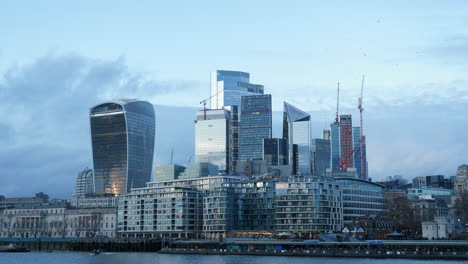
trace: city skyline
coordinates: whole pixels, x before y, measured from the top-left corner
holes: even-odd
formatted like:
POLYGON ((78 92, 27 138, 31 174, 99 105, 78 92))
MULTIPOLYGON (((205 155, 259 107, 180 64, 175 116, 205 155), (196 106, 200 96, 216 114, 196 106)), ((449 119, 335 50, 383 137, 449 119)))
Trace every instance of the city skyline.
POLYGON ((467 162, 466 118, 468 82, 465 76, 467 65, 463 59, 468 49, 465 23, 467 14, 466 3, 434 1, 430 3, 416 1, 408 4, 367 2, 360 11, 341 2, 344 8, 335 14, 333 4, 292 4, 288 7, 272 4, 270 15, 282 15, 278 21, 264 17, 260 3, 250 3, 245 21, 237 19, 238 7, 221 6, 222 12, 204 3, 184 9, 181 21, 170 25, 163 20, 178 10, 169 3, 153 6, 160 17, 137 6, 130 8, 124 4, 115 4, 115 13, 105 23, 100 17, 109 5, 98 4, 88 11, 86 2, 82 7, 57 5, 55 10, 30 4, 37 12, 26 18, 20 15, 23 10, 19 5, 5 4, 0 13, 1 24, 10 26, 0 28, 3 42, 0 46, 0 89, 2 119, 0 123, 3 147, 0 153, 3 171, 0 193, 8 196, 31 194, 43 190, 54 196, 70 197, 77 173, 92 164, 87 108, 97 103, 118 98, 138 98, 155 104, 162 127, 156 135, 170 138, 165 142, 156 142, 155 163, 168 163, 171 149, 175 148, 175 160, 184 165, 193 151, 193 124, 195 110, 200 110, 199 102, 209 96, 210 72, 219 69, 244 71, 252 74, 252 83, 261 83, 273 100, 273 137, 280 137, 282 100, 286 101, 311 114, 312 138, 320 138, 321 130, 328 127, 334 118, 336 81, 342 84, 341 114, 351 114, 358 120, 357 102, 361 75, 366 74, 364 102, 364 123, 370 176, 375 180, 388 175, 401 174, 408 178, 433 174, 455 175, 457 166, 467 162), (172 126, 169 113, 179 113, 181 125, 172 126), (130 18, 136 14, 140 18, 128 24, 122 24, 120 17, 130 18), (216 25, 208 14, 226 17, 216 25), (53 15, 58 10, 63 11, 62 24, 53 15), (218 42, 209 37, 214 33, 221 33, 218 42), (177 139, 168 137, 176 132, 181 133, 177 139), (284 18, 289 20, 288 26, 281 25, 284 18), (239 35, 250 41, 239 42, 239 35), (85 22, 80 18, 89 15, 85 22))

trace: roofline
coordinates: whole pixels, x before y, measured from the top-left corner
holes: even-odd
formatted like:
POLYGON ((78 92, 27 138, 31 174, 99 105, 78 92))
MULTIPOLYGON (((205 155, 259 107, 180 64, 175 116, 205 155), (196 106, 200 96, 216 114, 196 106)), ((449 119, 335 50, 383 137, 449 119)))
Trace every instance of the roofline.
POLYGON ((385 189, 385 186, 377 183, 364 180, 360 179, 350 178, 342 177, 338 177, 340 178, 335 178, 335 180, 350 180, 362 182, 371 184, 382 188, 383 189, 385 189))

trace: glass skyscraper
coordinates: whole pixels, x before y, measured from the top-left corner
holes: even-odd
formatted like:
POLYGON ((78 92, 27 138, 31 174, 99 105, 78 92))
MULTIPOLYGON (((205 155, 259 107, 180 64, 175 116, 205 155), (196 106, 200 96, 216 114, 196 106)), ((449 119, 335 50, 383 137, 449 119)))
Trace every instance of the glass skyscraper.
POLYGON ((284 139, 278 138, 263 138, 263 160, 265 160, 267 166, 279 166, 288 164, 288 158, 287 143, 284 139))
POLYGON ((98 104, 90 109, 90 120, 94 170, 94 185, 96 194, 110 194, 119 195, 130 191, 131 188, 144 187, 146 182, 150 182, 154 149, 155 131, 155 115, 153 105, 147 102, 133 99, 120 99, 98 104))
POLYGON ((209 162, 218 166, 221 173, 229 174, 231 169, 232 155, 230 145, 230 137, 229 133, 230 129, 229 125, 230 123, 230 112, 226 109, 206 109, 206 116, 203 110, 198 111, 196 115, 195 128, 195 162, 209 162))
MULTIPOLYGON (((246 95, 263 94, 264 90, 263 85, 253 84, 250 83, 250 74, 245 72, 233 71, 218 70, 211 73, 211 109, 220 109, 224 107, 233 105, 241 107, 241 97, 246 95)), ((241 109, 238 110, 241 112, 241 109)))
POLYGON ((263 157, 263 138, 271 138, 272 134, 272 104, 271 95, 267 95, 260 95, 242 96, 241 103, 241 118, 239 134, 239 160, 245 161, 248 160, 261 160, 263 157))
POLYGON ((330 125, 331 147, 331 168, 333 172, 337 171, 339 170, 340 156, 340 126, 339 122, 335 122, 330 125))
POLYGON ((295 152, 293 151, 294 145, 297 145, 298 165, 298 173, 305 175, 311 173, 311 138, 310 115, 303 111, 285 102, 284 102, 283 125, 283 137, 287 142, 289 150, 288 153, 290 166, 294 164, 295 152))
POLYGON ((363 148, 361 151, 360 144, 360 137, 361 139, 360 127, 353 127, 353 145, 355 150, 353 154, 354 156, 354 167, 356 168, 358 175, 359 179, 366 180, 368 179, 367 167, 366 150, 366 145, 364 140, 363 144, 363 148), (361 154, 364 160, 363 164, 364 166, 364 172, 362 172, 361 165, 361 154))
POLYGON ((326 169, 330 168, 330 159, 331 155, 330 146, 330 140, 322 139, 313 139, 312 141, 313 163, 313 174, 316 175, 321 176, 325 176, 326 174, 326 169))

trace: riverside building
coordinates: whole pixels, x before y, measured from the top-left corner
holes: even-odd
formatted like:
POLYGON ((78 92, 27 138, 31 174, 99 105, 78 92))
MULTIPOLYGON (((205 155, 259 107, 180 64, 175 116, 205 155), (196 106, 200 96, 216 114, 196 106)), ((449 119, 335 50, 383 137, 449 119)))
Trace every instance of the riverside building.
POLYGON ((267 179, 249 180, 244 178, 228 176, 217 176, 167 181, 149 182, 145 188, 135 188, 128 193, 120 197, 118 211, 118 233, 123 237, 165 237, 217 239, 228 237, 231 233, 248 232, 290 232, 295 233, 302 237, 310 237, 312 233, 341 230, 343 222, 341 189, 339 185, 335 184, 332 177, 308 176, 293 176, 281 180, 267 179))
POLYGON ((383 194, 384 186, 376 183, 354 178, 336 178, 335 182, 340 185, 342 189, 343 209, 343 218, 345 224, 353 224, 354 221, 360 217, 375 217, 384 211, 384 207, 383 194))

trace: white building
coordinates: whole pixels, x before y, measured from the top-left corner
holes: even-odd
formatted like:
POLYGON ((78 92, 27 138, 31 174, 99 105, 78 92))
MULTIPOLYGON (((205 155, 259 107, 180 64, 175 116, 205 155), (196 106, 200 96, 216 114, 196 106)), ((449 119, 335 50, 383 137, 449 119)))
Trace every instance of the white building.
POLYGON ((33 237, 37 238, 42 237, 70 237, 74 238, 87 237, 89 238, 102 237, 114 238, 116 234, 116 220, 117 222, 116 208, 98 208, 76 209, 69 209, 63 205, 45 205, 37 207, 26 207, 6 209, 0 212, 0 237, 13 237, 24 238, 33 237))

